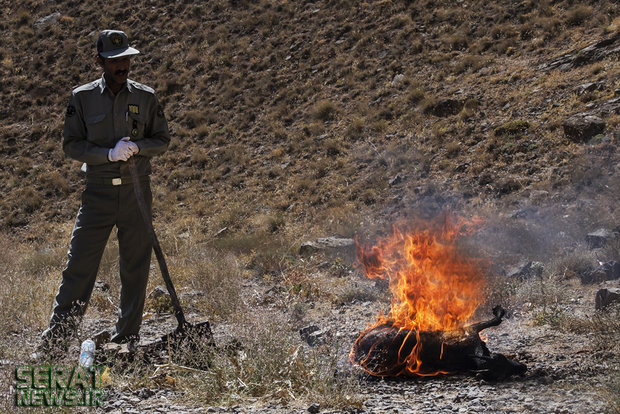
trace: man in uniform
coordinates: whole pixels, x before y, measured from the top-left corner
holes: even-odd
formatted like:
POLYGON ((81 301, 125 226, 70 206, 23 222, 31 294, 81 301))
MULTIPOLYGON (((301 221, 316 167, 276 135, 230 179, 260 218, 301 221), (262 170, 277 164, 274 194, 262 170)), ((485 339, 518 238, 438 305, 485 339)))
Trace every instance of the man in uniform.
POLYGON ((140 185, 150 212, 152 201, 149 178, 151 171, 150 158, 166 151, 170 138, 167 122, 153 90, 128 78, 131 57, 140 52, 129 46, 126 34, 121 31, 105 30, 98 36, 96 61, 104 70, 101 78, 73 90, 66 113, 63 135, 63 150, 70 157, 85 164, 86 186, 71 238, 66 267, 62 273, 62 280, 56 297, 49 327, 42 335, 41 351, 66 349, 68 340, 74 333, 90 299, 101 258, 111 231, 116 226, 119 245, 119 260, 121 287, 119 314, 115 332, 111 338, 113 342, 134 344, 138 341, 151 257, 152 243, 140 212, 132 185, 140 185), (127 161, 132 157, 140 177, 139 182, 133 184, 127 161))

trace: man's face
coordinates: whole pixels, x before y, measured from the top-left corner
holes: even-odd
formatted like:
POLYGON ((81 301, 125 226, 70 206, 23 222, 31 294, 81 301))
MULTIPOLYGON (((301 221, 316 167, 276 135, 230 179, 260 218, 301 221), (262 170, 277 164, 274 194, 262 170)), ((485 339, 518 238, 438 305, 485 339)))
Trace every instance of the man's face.
POLYGON ((107 58, 100 62, 103 68, 105 77, 107 82, 113 84, 118 85, 122 85, 127 81, 130 65, 131 59, 129 55, 124 57, 114 58, 107 58))

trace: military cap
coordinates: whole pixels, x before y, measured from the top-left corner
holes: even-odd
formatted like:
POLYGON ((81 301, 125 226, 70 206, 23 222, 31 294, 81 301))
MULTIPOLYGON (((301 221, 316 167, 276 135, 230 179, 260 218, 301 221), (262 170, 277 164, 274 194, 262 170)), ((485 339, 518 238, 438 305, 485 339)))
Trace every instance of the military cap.
POLYGON ((105 30, 100 33, 97 42, 97 50, 100 56, 104 58, 117 58, 119 57, 135 55, 140 53, 139 51, 129 46, 127 36, 124 32, 116 30, 105 30))

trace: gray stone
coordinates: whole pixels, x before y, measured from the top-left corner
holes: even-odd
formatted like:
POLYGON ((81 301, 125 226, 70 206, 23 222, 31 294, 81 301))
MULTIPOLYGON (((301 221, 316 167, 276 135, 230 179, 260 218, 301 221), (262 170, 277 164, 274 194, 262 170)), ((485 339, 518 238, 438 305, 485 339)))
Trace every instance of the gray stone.
POLYGON ((509 218, 520 219, 532 219, 536 217, 539 211, 535 208, 527 207, 516 210, 510 214, 509 218))
POLYGON ((405 76, 402 74, 398 74, 394 76, 393 81, 392 81, 394 85, 399 85, 403 83, 405 79, 405 76))
POLYGON ((573 52, 567 53, 559 57, 548 63, 538 66, 542 70, 550 70, 557 69, 565 71, 581 66, 593 63, 601 60, 609 56, 620 54, 620 32, 609 38, 604 39, 573 52))
POLYGON ((55 24, 62 16, 60 12, 56 12, 41 18, 37 19, 34 23, 34 27, 38 29, 41 28, 51 25, 55 24))
POLYGON ((110 286, 108 283, 100 281, 96 281, 95 284, 94 288, 99 291, 106 292, 110 291, 110 286))
POLYGON ((585 240, 587 244, 590 249, 594 249, 603 247, 613 240, 616 236, 612 231, 605 229, 599 229, 594 232, 587 234, 585 240))
POLYGON ((543 263, 531 261, 525 261, 520 263, 515 267, 509 269, 506 273, 509 278, 517 278, 521 280, 526 280, 535 277, 541 277, 544 268, 542 264, 543 263))
POLYGON ((576 90, 578 94, 582 94, 595 91, 604 89, 604 84, 600 82, 590 82, 578 86, 576 90))
POLYGON ((156 300, 164 296, 168 295, 168 293, 164 288, 160 286, 156 286, 148 295, 147 298, 150 300, 156 300))
POLYGON ((595 299, 595 309, 600 310, 614 303, 620 303, 620 288, 610 288, 608 289, 600 289, 597 293, 595 299))
POLYGON ((401 183, 403 179, 400 175, 396 175, 396 176, 389 180, 389 185, 392 186, 397 185, 401 183))
POLYGON ((307 411, 312 414, 316 414, 320 412, 320 404, 316 403, 313 403, 308 407, 307 411))
POLYGON ((581 275, 581 280, 583 284, 587 284, 598 283, 606 281, 620 279, 620 263, 615 261, 609 261, 602 264, 597 268, 586 272, 581 275))
POLYGON ((614 114, 620 114, 620 97, 615 97, 601 102, 597 101, 588 103, 585 107, 591 110, 586 113, 593 115, 597 115, 603 117, 603 118, 608 117, 614 114))
POLYGON ((596 135, 604 133, 606 126, 606 122, 597 116, 585 113, 577 114, 567 119, 563 123, 563 129, 566 136, 568 138, 574 142, 586 142, 596 135))
POLYGON ((314 325, 310 325, 300 329, 300 336, 308 345, 313 346, 320 344, 324 342, 325 336, 330 330, 327 328, 321 330, 318 326, 314 325))
POLYGON ((314 241, 305 242, 300 246, 299 253, 301 255, 311 255, 320 251, 344 251, 346 252, 353 251, 355 246, 355 241, 349 238, 329 237, 324 238, 320 238, 314 241))

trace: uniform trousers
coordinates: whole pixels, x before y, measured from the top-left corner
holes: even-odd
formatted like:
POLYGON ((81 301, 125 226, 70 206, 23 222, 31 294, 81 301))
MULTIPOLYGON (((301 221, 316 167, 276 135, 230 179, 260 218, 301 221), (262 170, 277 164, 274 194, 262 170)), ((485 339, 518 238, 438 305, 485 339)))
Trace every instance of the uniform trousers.
MULTIPOLYGON (((141 324, 151 259, 152 242, 138 206, 132 183, 117 185, 87 183, 82 195, 82 203, 77 216, 70 243, 67 264, 62 273, 62 281, 54 302, 54 306, 49 328, 43 333, 43 338, 65 337, 74 330, 85 311, 93 290, 101 259, 111 231, 116 227, 119 247, 119 264, 121 288, 119 312, 115 333, 111 340, 115 342, 124 342, 138 336, 141 324)), ((150 221, 152 212, 152 195, 147 175, 140 183, 146 201, 150 221)))

